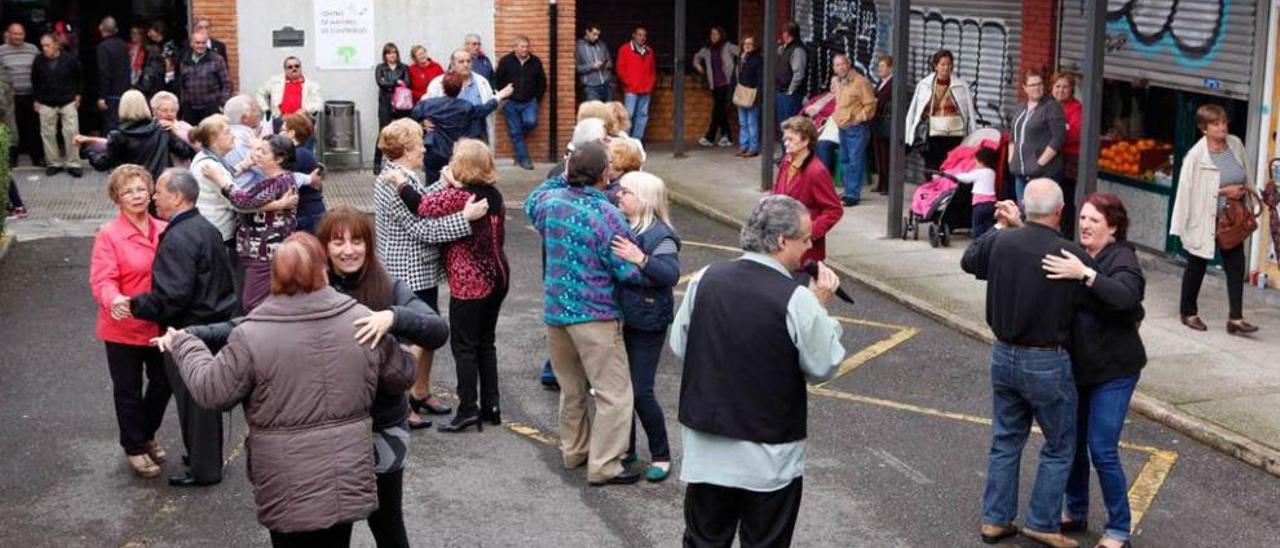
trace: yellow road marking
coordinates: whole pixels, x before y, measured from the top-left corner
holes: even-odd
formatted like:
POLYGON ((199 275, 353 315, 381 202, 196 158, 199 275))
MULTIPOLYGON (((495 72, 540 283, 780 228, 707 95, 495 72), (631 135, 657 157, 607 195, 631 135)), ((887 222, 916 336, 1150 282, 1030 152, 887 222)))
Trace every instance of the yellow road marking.
MULTIPOLYGON (((1122 441, 1119 445, 1124 449, 1133 450, 1147 454, 1148 458, 1133 481, 1128 492, 1133 527, 1136 528, 1151 506, 1178 457, 1176 452, 1156 448, 1122 441)), ((811 386, 808 391, 816 395, 915 413, 935 417, 972 423, 987 426, 993 424, 991 419, 974 415, 945 411, 889 400, 853 394, 819 386, 811 386)), ((1043 434, 1038 427, 1033 427, 1032 431, 1037 434, 1043 434)))
MULTIPOLYGON (((980 416, 940 410, 902 402, 854 394, 825 387, 830 383, 869 361, 892 350, 919 333, 920 328, 841 316, 832 317, 843 323, 894 330, 894 334, 871 345, 849 356, 842 361, 834 377, 826 383, 809 387, 809 392, 815 395, 903 411, 933 417, 987 426, 991 426, 992 419, 980 416)), ((1132 525, 1135 529, 1149 510, 1178 458, 1178 453, 1149 446, 1120 441, 1120 448, 1146 453, 1148 457, 1128 490, 1132 525)), ((559 447, 558 437, 543 433, 535 427, 520 423, 508 422, 503 425, 515 433, 549 446, 559 447)), ((739 248, 702 242, 684 241, 685 245, 738 253, 742 253, 739 248)), ((676 286, 683 286, 691 279, 694 273, 682 275, 676 286)), ((1032 426, 1032 432, 1042 436, 1039 426, 1032 426)), ((685 292, 677 289, 674 294, 681 297, 685 292)))
POLYGON ((544 433, 535 427, 518 422, 504 421, 503 426, 515 433, 535 441, 550 446, 555 447, 559 446, 559 438, 544 433))

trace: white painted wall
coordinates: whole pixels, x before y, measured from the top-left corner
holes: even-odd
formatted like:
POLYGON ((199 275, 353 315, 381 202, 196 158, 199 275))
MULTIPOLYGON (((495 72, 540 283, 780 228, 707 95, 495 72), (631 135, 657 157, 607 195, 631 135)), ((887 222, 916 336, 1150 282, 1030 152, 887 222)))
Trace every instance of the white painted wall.
MULTIPOLYGON (((239 76, 243 92, 252 93, 273 75, 281 73, 284 58, 293 54, 301 59, 306 77, 320 84, 325 100, 354 100, 361 115, 361 127, 366 163, 372 161, 377 129, 377 90, 372 69, 381 59, 369 59, 365 70, 316 70, 314 59, 313 1, 309 0, 240 0, 238 4, 239 76), (287 26, 305 31, 305 46, 300 48, 272 48, 271 32, 287 26)), ((450 51, 462 46, 465 35, 473 32, 482 36, 485 50, 493 58, 494 0, 362 0, 373 5, 375 10, 375 40, 379 53, 384 42, 395 42, 407 63, 411 45, 420 44, 426 47, 431 57, 446 65, 450 51)))

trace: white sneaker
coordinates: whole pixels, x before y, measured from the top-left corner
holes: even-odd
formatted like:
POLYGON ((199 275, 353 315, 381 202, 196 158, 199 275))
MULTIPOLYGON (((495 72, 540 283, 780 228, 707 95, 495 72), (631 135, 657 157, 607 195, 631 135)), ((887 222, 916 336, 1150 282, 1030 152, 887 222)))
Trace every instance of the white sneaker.
POLYGON ((698 144, 703 147, 711 147, 715 145, 709 140, 704 137, 699 139, 698 144))
POLYGON ((733 143, 726 137, 721 137, 717 144, 720 147, 725 148, 733 146, 733 143))

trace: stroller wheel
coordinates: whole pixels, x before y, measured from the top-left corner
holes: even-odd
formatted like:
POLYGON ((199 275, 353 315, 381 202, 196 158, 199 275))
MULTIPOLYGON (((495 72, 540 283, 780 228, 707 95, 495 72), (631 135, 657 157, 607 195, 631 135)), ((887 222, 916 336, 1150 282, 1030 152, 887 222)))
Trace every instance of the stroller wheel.
POLYGON ((928 239, 931 247, 937 248, 940 244, 940 240, 939 233, 937 229, 936 225, 930 224, 928 231, 928 239))
POLYGON ((913 222, 913 239, 917 242, 920 238, 920 227, 918 222, 913 222))
POLYGON ((946 225, 942 225, 939 229, 939 240, 942 247, 949 247, 950 239, 950 230, 946 225))
POLYGON ((910 232, 912 228, 912 220, 910 216, 906 216, 908 217, 904 217, 903 227, 901 231, 901 237, 903 240, 907 240, 909 236, 910 232))

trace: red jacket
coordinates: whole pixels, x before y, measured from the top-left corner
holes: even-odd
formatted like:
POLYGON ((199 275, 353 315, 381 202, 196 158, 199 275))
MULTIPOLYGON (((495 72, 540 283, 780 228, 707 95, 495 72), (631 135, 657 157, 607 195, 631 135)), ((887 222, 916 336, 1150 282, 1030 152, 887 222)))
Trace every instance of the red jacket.
POLYGON ((620 47, 616 60, 616 71, 624 93, 637 94, 651 94, 655 86, 657 78, 656 69, 656 55, 651 45, 646 47, 646 53, 642 55, 636 52, 632 46, 633 42, 629 41, 620 47))
POLYGON ((772 192, 773 194, 786 195, 796 199, 807 207, 812 220, 812 248, 803 255, 802 261, 821 261, 825 259, 825 236, 842 218, 844 210, 840 199, 835 192, 833 179, 823 164, 811 153, 794 177, 787 177, 792 156, 788 155, 782 159, 772 192))
POLYGON ((111 318, 110 311, 112 301, 119 295, 130 297, 149 292, 151 288, 152 266, 161 235, 168 224, 150 216, 148 233, 144 234, 121 214, 113 221, 103 226, 96 234, 91 257, 90 284, 94 299, 98 305, 96 336, 103 341, 149 347, 151 339, 160 335, 160 328, 156 324, 132 318, 117 321, 111 318))
POLYGON ((413 100, 416 104, 426 92, 431 81, 444 73, 443 67, 435 61, 430 59, 424 67, 412 62, 409 66, 410 85, 413 100))
MULTIPOLYGON (((1064 113, 1064 117, 1067 124, 1067 129, 1062 152, 1065 156, 1078 157, 1080 152, 1080 138, 1082 119, 1082 103, 1073 98, 1061 104, 1064 113)), ((1070 176, 1074 178, 1075 174, 1068 174, 1070 176)))

